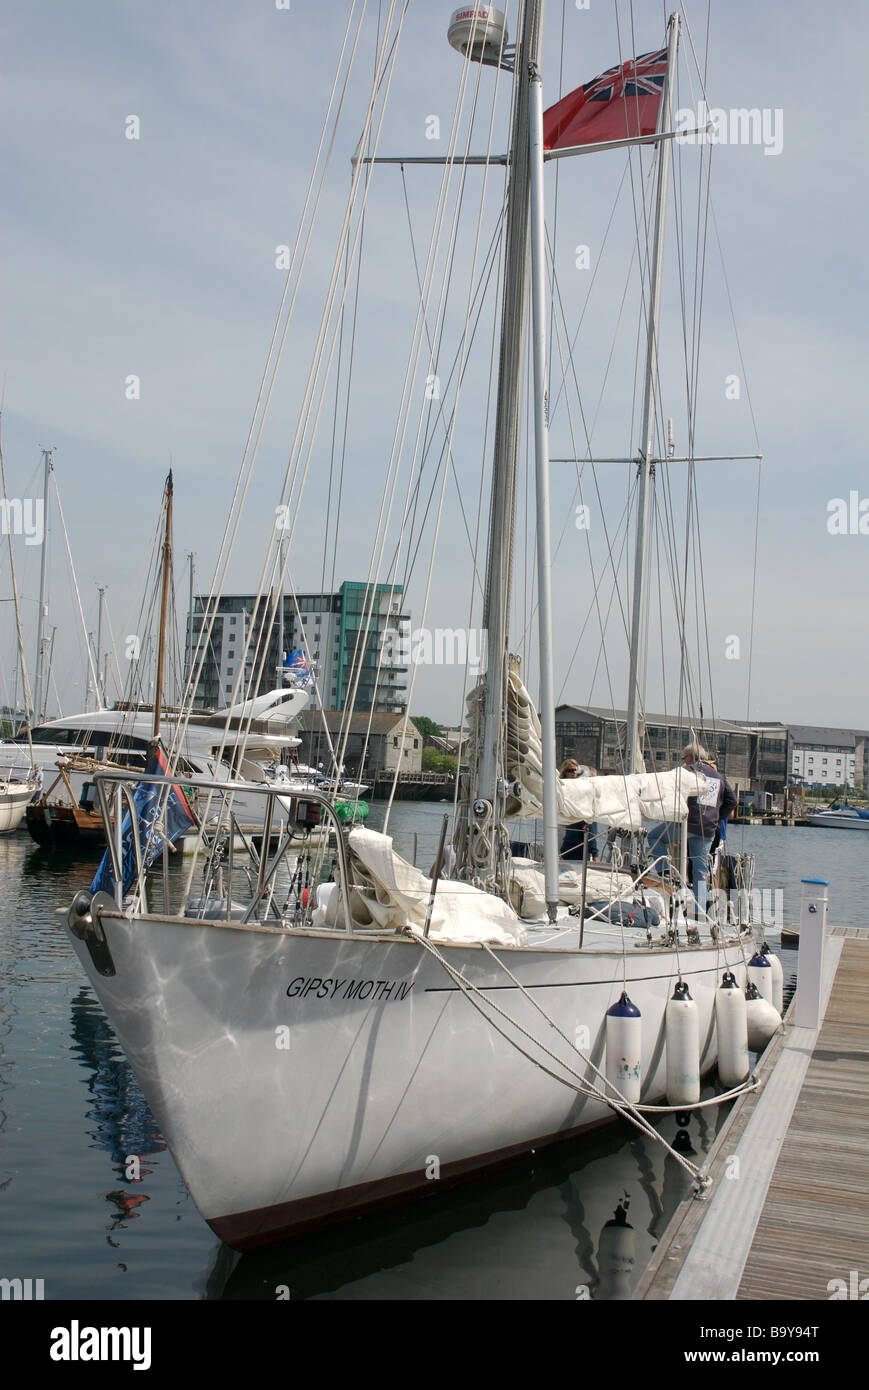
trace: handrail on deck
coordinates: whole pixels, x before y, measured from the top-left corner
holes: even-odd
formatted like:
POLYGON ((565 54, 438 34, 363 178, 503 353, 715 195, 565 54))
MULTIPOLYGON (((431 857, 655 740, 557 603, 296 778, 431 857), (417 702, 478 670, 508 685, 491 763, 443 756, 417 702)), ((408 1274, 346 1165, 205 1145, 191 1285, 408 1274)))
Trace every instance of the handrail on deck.
MULTIPOLYGON (((120 908, 123 895, 123 871, 121 845, 121 807, 117 807, 113 834, 108 784, 119 784, 116 795, 127 800, 131 817, 136 870, 135 889, 142 903, 143 911, 147 912, 144 865, 132 788, 145 784, 167 787, 175 787, 218 794, 222 800, 236 793, 268 797, 264 823, 266 837, 261 853, 261 863, 253 899, 241 922, 247 923, 270 888, 274 874, 292 839, 289 819, 287 839, 268 866, 268 834, 273 823, 275 799, 280 799, 283 808, 289 811, 293 802, 314 802, 324 810, 335 834, 338 851, 341 896, 347 933, 354 934, 349 908, 350 875, 343 827, 330 800, 316 790, 292 790, 285 784, 274 786, 235 780, 224 781, 181 774, 169 775, 106 769, 95 774, 94 780, 106 831, 116 888, 116 900, 120 908)), ((227 886, 227 921, 231 921, 231 876, 227 886)), ((163 857, 166 863, 167 843, 164 836, 163 857)), ((230 837, 232 833, 232 814, 230 810, 230 837)), ((310 899, 305 910, 311 911, 310 899)), ((200 837, 205 827, 199 826, 200 837)))

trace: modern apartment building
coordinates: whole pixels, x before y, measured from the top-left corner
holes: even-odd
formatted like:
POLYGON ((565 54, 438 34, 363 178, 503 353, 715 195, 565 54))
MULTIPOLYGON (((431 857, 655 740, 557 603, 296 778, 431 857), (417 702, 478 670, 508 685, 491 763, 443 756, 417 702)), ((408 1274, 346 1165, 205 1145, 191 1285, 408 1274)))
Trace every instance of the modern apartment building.
MULTIPOLYGON (((402 611, 402 586, 346 581, 336 593, 283 595, 283 653, 302 651, 316 682, 320 704, 338 712, 347 707, 393 714, 405 712, 409 682, 408 666, 400 664, 410 644, 410 615, 402 611), (397 633, 399 638, 384 642, 385 632, 397 633)), ((277 688, 281 684, 280 619, 277 604, 270 620, 271 599, 237 594, 222 596, 216 603, 213 626, 194 700, 195 708, 218 708, 231 702, 240 667, 244 667, 241 689, 245 697, 277 688)), ((208 628, 207 595, 194 597, 193 613, 187 615, 188 648, 196 651, 208 628)))

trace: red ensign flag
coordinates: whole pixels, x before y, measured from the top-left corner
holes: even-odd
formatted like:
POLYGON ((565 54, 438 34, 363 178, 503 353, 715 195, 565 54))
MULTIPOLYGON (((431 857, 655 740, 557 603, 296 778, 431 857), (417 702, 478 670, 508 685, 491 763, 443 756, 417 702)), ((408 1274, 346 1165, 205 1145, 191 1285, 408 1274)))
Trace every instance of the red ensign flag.
POLYGON ((614 67, 567 95, 544 113, 544 148, 551 150, 597 143, 655 133, 667 66, 667 49, 639 56, 614 67))

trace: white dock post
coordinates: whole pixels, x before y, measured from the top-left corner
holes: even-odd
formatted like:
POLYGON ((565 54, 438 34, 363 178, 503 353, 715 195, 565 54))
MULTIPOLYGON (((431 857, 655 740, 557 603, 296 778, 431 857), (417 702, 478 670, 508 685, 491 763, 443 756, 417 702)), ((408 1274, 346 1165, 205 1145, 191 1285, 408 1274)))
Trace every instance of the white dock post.
POLYGON ((799 954, 794 1023, 796 1027, 803 1027, 816 1030, 820 1027, 824 945, 828 902, 827 892, 828 881, 816 878, 803 879, 803 892, 801 908, 799 954))

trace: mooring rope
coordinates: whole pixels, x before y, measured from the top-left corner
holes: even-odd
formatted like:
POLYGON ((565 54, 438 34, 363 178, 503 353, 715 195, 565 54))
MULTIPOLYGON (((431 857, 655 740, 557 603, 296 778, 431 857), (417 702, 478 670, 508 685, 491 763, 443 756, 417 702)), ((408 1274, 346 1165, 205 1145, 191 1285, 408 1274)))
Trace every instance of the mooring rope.
POLYGON ((440 963, 448 975, 464 993, 469 1001, 508 1043, 546 1074, 587 1098, 597 1099, 627 1119, 643 1132, 664 1146, 675 1160, 690 1174, 698 1191, 707 1189, 712 1179, 679 1153, 643 1116, 640 1111, 623 1097, 589 1058, 562 1031, 485 943, 480 943, 534 1007, 615 1095, 609 1096, 599 1087, 582 1076, 483 993, 480 988, 460 975, 429 939, 412 932, 413 939, 440 963), (571 1075, 575 1080, 560 1076, 528 1052, 492 1019, 487 1016, 474 995, 484 997, 486 1005, 571 1075))

